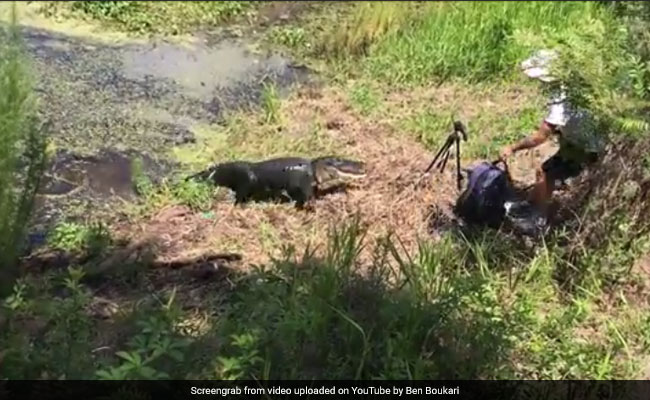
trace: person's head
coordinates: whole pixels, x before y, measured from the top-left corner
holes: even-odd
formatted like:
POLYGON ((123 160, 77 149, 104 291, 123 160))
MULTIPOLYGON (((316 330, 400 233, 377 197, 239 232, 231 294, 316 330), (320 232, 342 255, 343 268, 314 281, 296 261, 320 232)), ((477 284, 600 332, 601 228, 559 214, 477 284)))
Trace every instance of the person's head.
POLYGON ((551 62, 557 58, 558 53, 554 50, 543 49, 538 51, 531 57, 521 63, 521 68, 526 75, 532 78, 537 79, 545 83, 555 82, 556 78, 550 73, 551 62))

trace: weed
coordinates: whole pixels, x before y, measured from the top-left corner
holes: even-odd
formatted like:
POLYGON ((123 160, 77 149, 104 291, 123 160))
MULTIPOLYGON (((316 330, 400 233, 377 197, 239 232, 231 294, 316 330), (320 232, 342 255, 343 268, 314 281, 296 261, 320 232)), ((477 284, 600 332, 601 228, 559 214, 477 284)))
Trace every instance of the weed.
POLYGON ((236 352, 231 357, 218 357, 218 363, 216 371, 216 379, 235 380, 250 376, 250 371, 264 361, 257 348, 258 332, 251 332, 232 336, 231 335, 232 345, 236 352))
POLYGON ((305 45, 307 42, 306 37, 306 33, 304 29, 299 27, 275 27, 270 33, 270 38, 273 42, 292 48, 298 48, 305 45))
POLYGON ((259 224, 260 240, 262 248, 267 252, 271 252, 278 247, 280 241, 275 230, 272 225, 265 221, 264 221, 259 224))
POLYGON ((355 109, 357 109, 363 115, 368 115, 377 109, 380 105, 380 101, 376 92, 372 89, 366 85, 362 84, 356 84, 351 89, 350 96, 350 100, 355 109))
POLYGON ((96 376, 101 379, 115 380, 134 379, 170 379, 170 375, 164 371, 174 364, 184 362, 184 350, 190 345, 190 341, 178 335, 174 330, 174 324, 179 318, 179 312, 173 304, 174 296, 172 296, 159 312, 146 318, 137 320, 136 324, 140 330, 128 343, 128 350, 116 352, 119 362, 118 366, 107 366, 97 371, 96 376))
POLYGON ((154 186, 152 182, 149 177, 145 175, 143 167, 143 161, 138 158, 134 158, 131 163, 131 173, 132 179, 134 183, 134 188, 137 193, 142 196, 146 196, 154 191, 154 186))
POLYGON ((55 226, 48 236, 48 244, 54 248, 60 249, 69 252, 75 252, 86 251, 91 255, 97 255, 110 245, 111 241, 110 233, 105 225, 101 223, 94 223, 87 225, 82 225, 72 222, 63 222, 55 226))
POLYGON ((369 269, 359 263, 358 254, 365 244, 365 232, 358 219, 332 232, 323 259, 308 251, 300 258, 288 251, 270 266, 255 269, 239 280, 217 324, 211 324, 202 340, 230 339, 215 349, 215 357, 194 357, 208 342, 182 336, 178 326, 181 314, 172 297, 161 306, 140 301, 139 312, 133 316, 136 332, 115 357, 96 365, 88 356, 87 344, 96 333, 82 310, 88 302, 87 292, 80 286, 81 270, 72 269, 60 278, 70 295, 64 299, 54 298, 45 290, 36 290, 22 282, 16 286, 12 300, 4 304, 10 328, 0 333, 0 343, 11 351, 5 354, 3 376, 24 377, 39 375, 64 376, 74 379, 94 374, 100 379, 168 379, 201 378, 234 379, 339 378, 353 376, 359 379, 501 378, 526 377, 561 379, 611 378, 629 375, 630 360, 639 359, 632 345, 647 343, 644 317, 633 317, 638 308, 630 304, 623 316, 612 315, 604 333, 608 339, 585 340, 585 334, 595 323, 598 296, 577 297, 565 306, 560 302, 553 278, 556 257, 549 248, 543 249, 532 260, 519 257, 521 271, 518 285, 508 284, 507 258, 499 257, 500 238, 486 236, 477 241, 447 235, 439 244, 422 243, 417 254, 401 252, 398 238, 387 238, 376 250, 392 257, 379 257, 369 269), (21 340, 20 322, 27 314, 55 323, 44 344, 32 349, 21 340), (37 292, 53 305, 44 309, 35 304, 45 304, 34 296, 37 292), (396 267, 402 274, 392 275, 396 267))
POLYGON ((175 199, 182 204, 184 204, 195 210, 205 211, 211 209, 213 202, 213 195, 214 187, 207 183, 192 181, 183 181, 173 186, 172 193, 175 199))
POLYGON ((18 310, 24 307, 26 303, 25 295, 26 289, 26 283, 20 280, 16 282, 16 283, 13 289, 13 293, 5 299, 5 306, 12 310, 18 310))
MULTIPOLYGON (((512 143, 529 134, 533 131, 542 117, 542 109, 530 99, 515 109, 506 108, 500 109, 487 109, 478 111, 477 115, 471 119, 468 125, 469 135, 468 142, 462 144, 462 156, 468 159, 480 158, 486 159, 494 158, 503 145, 512 143)), ((411 111, 411 115, 398 120, 397 127, 404 132, 412 135, 430 149, 437 150, 450 132, 449 127, 456 113, 456 106, 443 104, 432 109, 428 103, 423 110, 411 111)))
POLYGON ((516 115, 506 110, 502 113, 497 114, 481 112, 477 117, 473 123, 481 131, 475 133, 474 138, 470 140, 466 149, 465 156, 472 158, 493 158, 503 146, 511 144, 531 134, 537 126, 539 121, 543 118, 542 110, 536 107, 523 107, 516 115))
POLYGON ((74 10, 80 10, 96 18, 123 19, 127 14, 136 10, 137 8, 137 2, 131 1, 73 1, 71 7, 74 10))
MULTIPOLYGON (((84 273, 81 269, 70 267, 63 276, 55 280, 54 284, 65 289, 64 296, 52 297, 50 292, 47 296, 36 298, 37 290, 24 282, 18 283, 14 291, 13 300, 5 305, 5 311, 9 311, 10 321, 6 330, 0 334, 0 342, 7 351, 0 367, 0 375, 9 379, 16 378, 46 379, 50 378, 65 379, 71 377, 88 377, 88 372, 94 370, 93 361, 89 356, 89 339, 94 333, 92 324, 85 311, 90 299, 89 293, 80 283, 84 273), (38 327, 38 331, 34 332, 32 327, 32 334, 38 335, 39 341, 25 336, 25 327, 21 321, 30 321, 38 327), (17 297, 21 298, 21 307, 15 307, 17 297)), ((52 286, 48 285, 40 290, 51 290, 52 286)))
POLYGON ((428 110, 410 117, 408 119, 401 121, 400 127, 404 129, 405 131, 413 134, 420 142, 429 147, 433 148, 440 145, 442 139, 444 140, 443 134, 449 129, 449 117, 428 110))
POLYGON ((131 210, 137 214, 147 213, 170 204, 180 204, 185 205, 195 211, 207 211, 211 209, 214 201, 215 187, 208 182, 204 182, 192 180, 183 180, 173 181, 168 179, 164 179, 155 185, 151 181, 148 177, 141 173, 141 167, 139 162, 135 161, 132 166, 133 176, 136 191, 142 200, 131 210))
POLYGON ((276 86, 273 84, 269 84, 265 83, 261 94, 263 115, 264 117, 263 122, 266 124, 276 124, 281 121, 280 106, 281 104, 278 92, 276 86))

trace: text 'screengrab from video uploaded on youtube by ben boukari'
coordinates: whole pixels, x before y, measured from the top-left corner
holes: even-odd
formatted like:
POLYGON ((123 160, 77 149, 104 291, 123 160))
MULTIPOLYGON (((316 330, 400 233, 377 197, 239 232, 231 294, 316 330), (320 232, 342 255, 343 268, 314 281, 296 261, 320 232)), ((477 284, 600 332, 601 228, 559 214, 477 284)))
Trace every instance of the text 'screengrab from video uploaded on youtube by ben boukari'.
POLYGON ((433 383, 430 386, 418 387, 375 384, 370 386, 342 385, 337 386, 336 384, 326 385, 322 385, 318 387, 302 386, 287 387, 282 385, 272 386, 267 388, 261 387, 238 386, 217 388, 213 387, 191 387, 191 394, 196 395, 219 395, 223 396, 234 395, 242 395, 247 396, 251 395, 286 396, 296 396, 329 395, 333 396, 350 395, 356 396, 361 395, 365 396, 370 395, 393 395, 398 397, 416 395, 460 395, 460 389, 459 385, 450 387, 433 383))
POLYGON ((443 398, 469 400, 545 400, 549 399, 576 400, 645 400, 650 399, 650 381, 468 381, 379 381, 197 381, 51 381, 41 380, 37 381, 0 381, 0 399, 7 400, 92 399, 148 400, 161 399, 286 399, 395 398, 443 398))

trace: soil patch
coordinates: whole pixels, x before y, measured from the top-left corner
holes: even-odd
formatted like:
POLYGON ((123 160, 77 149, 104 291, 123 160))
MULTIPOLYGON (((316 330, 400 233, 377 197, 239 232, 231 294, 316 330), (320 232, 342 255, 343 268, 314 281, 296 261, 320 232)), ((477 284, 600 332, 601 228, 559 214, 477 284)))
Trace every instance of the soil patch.
POLYGON ((244 265, 267 263, 271 257, 280 257, 283 245, 292 245, 299 253, 308 247, 322 250, 326 244, 329 229, 350 221, 357 213, 369 231, 367 241, 360 262, 368 261, 375 243, 392 232, 397 235, 409 251, 415 251, 419 239, 428 240, 431 236, 428 221, 434 206, 447 212, 457 195, 454 170, 450 167, 443 173, 430 176, 417 183, 433 154, 413 139, 395 133, 390 125, 362 118, 347 106, 344 95, 335 89, 327 89, 319 96, 311 96, 306 89, 290 100, 287 109, 295 110, 288 125, 293 130, 301 130, 318 117, 326 121, 328 139, 345 144, 346 155, 366 162, 368 167, 367 178, 342 193, 330 194, 316 200, 312 212, 297 211, 292 204, 255 203, 240 207, 228 202, 220 202, 215 205, 210 216, 194 213, 187 209, 175 207, 173 211, 165 210, 137 227, 123 226, 122 232, 131 232, 132 236, 152 235, 165 238, 159 257, 199 254, 208 251, 243 253, 244 265))

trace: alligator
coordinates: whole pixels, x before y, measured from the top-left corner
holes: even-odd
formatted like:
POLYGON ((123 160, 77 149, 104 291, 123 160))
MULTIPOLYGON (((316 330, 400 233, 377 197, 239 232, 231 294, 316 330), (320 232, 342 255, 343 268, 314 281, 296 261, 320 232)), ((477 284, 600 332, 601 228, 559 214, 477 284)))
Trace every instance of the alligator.
POLYGON ((229 188, 235 192, 235 204, 241 204, 253 200, 266 200, 272 198, 283 198, 295 201, 297 206, 300 210, 314 197, 345 186, 349 181, 365 177, 365 166, 363 162, 349 160, 333 156, 327 156, 311 159, 292 157, 276 158, 258 162, 234 161, 221 163, 186 178, 186 180, 195 179, 212 181, 215 185, 229 188))

